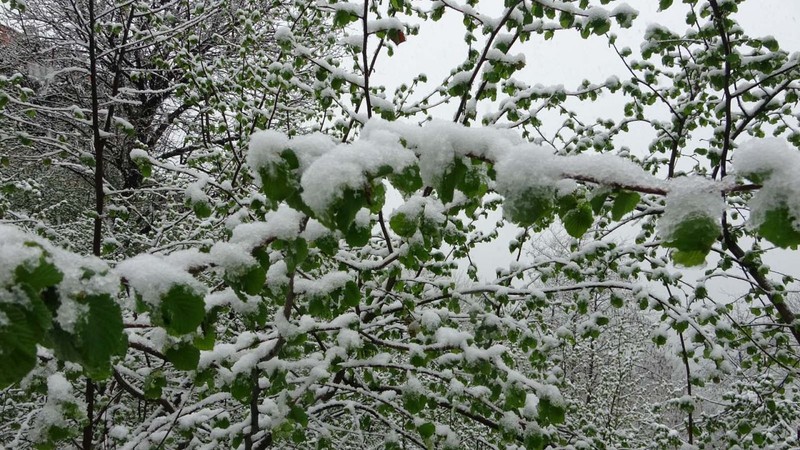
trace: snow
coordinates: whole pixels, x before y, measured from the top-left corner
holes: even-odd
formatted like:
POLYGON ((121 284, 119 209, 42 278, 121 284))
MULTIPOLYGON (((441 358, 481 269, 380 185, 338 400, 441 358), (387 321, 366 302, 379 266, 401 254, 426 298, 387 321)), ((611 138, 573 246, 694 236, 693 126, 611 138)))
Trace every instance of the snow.
MULTIPOLYGON (((269 170, 280 159, 279 152, 291 148, 299 160, 303 201, 316 213, 324 216, 335 201, 341 198, 345 189, 361 190, 379 169, 387 167, 396 173, 416 164, 425 185, 436 186, 446 172, 458 159, 475 158, 494 161, 497 174, 497 193, 513 200, 538 189, 549 191, 556 185, 559 194, 565 194, 576 188, 575 180, 610 186, 621 186, 654 191, 666 191, 667 183, 657 178, 633 162, 622 157, 608 154, 597 155, 587 154, 564 156, 553 155, 552 150, 525 141, 513 130, 489 127, 468 127, 450 122, 434 120, 422 126, 400 121, 388 122, 375 117, 364 126, 358 139, 351 144, 336 144, 327 137, 317 134, 291 139, 275 131, 264 131, 253 134, 247 160, 256 178, 261 169, 269 170)), ((609 79, 606 83, 618 83, 617 79, 609 79)))
POLYGON ((337 343, 342 347, 346 349, 354 349, 362 347, 362 341, 357 331, 349 329, 341 329, 337 336, 337 343))
POLYGON ((295 137, 290 140, 290 147, 294 152, 300 164, 300 170, 304 171, 319 157, 335 147, 336 143, 330 136, 319 132, 308 134, 295 137))
POLYGON ((613 8, 611 12, 611 16, 616 16, 621 14, 630 16, 634 16, 638 15, 638 11, 626 3, 620 3, 613 8))
POLYGON ((47 438, 48 430, 52 427, 68 428, 70 423, 65 415, 65 409, 68 407, 74 407, 81 408, 83 405, 74 397, 72 385, 62 373, 53 373, 47 377, 47 399, 43 406, 36 412, 35 423, 32 425, 31 436, 35 442, 44 442, 47 438))
POLYGON ((79 320, 89 313, 89 306, 69 299, 61 302, 56 312, 56 321, 63 330, 69 333, 75 333, 75 326, 79 320))
POLYGON ((124 439, 128 436, 130 432, 129 428, 123 425, 115 425, 110 428, 108 433, 111 438, 120 440, 124 439))
POLYGON ((761 189, 754 193, 752 198, 748 203, 751 209, 750 222, 751 226, 758 227, 763 221, 767 212, 773 209, 783 206, 787 207, 791 216, 795 218, 794 229, 800 231, 800 224, 797 220, 800 216, 800 180, 797 176, 800 171, 800 154, 783 140, 776 138, 763 139, 746 141, 734 152, 733 167, 736 175, 754 178, 763 185, 761 189))
POLYGON ((539 384, 537 387, 537 394, 539 399, 546 399, 549 403, 555 407, 559 407, 563 408, 566 407, 566 403, 561 393, 557 387, 552 385, 539 384))
POLYGON ((179 268, 182 270, 187 271, 209 265, 212 261, 211 255, 209 253, 205 253, 196 248, 192 248, 188 249, 178 250, 162 257, 169 264, 179 268))
POLYGON ((72 393, 72 385, 61 373, 55 373, 47 378, 48 399, 57 402, 61 402, 74 400, 72 393))
POLYGON ((241 224, 234 228, 230 241, 230 243, 237 244, 248 251, 263 245, 270 239, 292 240, 296 239, 301 230, 301 223, 305 217, 301 212, 297 211, 286 205, 282 204, 274 211, 267 213, 263 222, 257 222, 241 224))
POLYGON ((341 38, 339 42, 344 45, 351 47, 356 51, 360 51, 363 45, 363 35, 348 35, 341 38))
POLYGON ((423 327, 430 331, 436 330, 441 324, 441 319, 438 313, 432 310, 425 310, 423 313, 420 321, 423 327))
POLYGON ((268 286, 283 286, 288 284, 288 267, 284 261, 278 261, 272 264, 271 264, 267 271, 266 278, 266 282, 268 286))
POLYGON ((337 11, 345 11, 355 15, 361 17, 363 11, 364 5, 363 3, 354 2, 347 1, 343 2, 334 3, 327 6, 329 6, 337 11))
POLYGON ((514 413, 510 411, 505 411, 499 422, 502 428, 507 431, 513 433, 522 433, 522 427, 520 422, 520 418, 514 413))
POLYGON ((42 253, 40 248, 32 246, 25 246, 24 243, 28 241, 29 237, 19 229, 6 225, 0 225, 0 286, 6 286, 10 284, 14 281, 16 267, 23 266, 31 268, 35 267, 42 253))
POLYGON ((140 159, 149 160, 149 156, 145 150, 139 149, 132 149, 130 153, 130 158, 133 160, 140 159))
POLYGON ((504 53, 498 49, 494 48, 488 51, 486 55, 487 60, 492 61, 496 61, 505 63, 514 66, 526 63, 525 62, 525 55, 521 53, 514 55, 504 53))
POLYGON ((719 184, 712 180, 702 177, 690 176, 692 177, 682 177, 671 180, 667 197, 665 210, 658 222, 658 233, 665 240, 669 240, 679 225, 689 219, 699 217, 708 217, 716 223, 721 216, 725 206, 720 190, 719 184))
POLYGON ((277 41, 284 41, 293 39, 293 34, 292 30, 288 27, 284 26, 278 26, 275 30, 274 36, 277 41))
POLYGON ((470 80, 472 76, 472 71, 464 70, 466 71, 461 71, 454 74, 451 78, 450 82, 447 87, 449 89, 461 85, 467 84, 470 80))
POLYGON ((31 271, 43 262, 54 265, 63 277, 57 286, 57 293, 60 304, 55 315, 55 321, 66 331, 73 331, 75 326, 88 313, 88 307, 75 300, 88 295, 105 295, 115 298, 119 288, 119 280, 111 273, 107 264, 99 259, 91 256, 86 257, 68 252, 55 246, 43 238, 23 231, 13 226, 0 224, 0 302, 12 301, 16 303, 28 304, 28 296, 12 286, 15 284, 17 267, 24 267, 31 271), (94 273, 91 277, 84 276, 87 273, 94 273))
POLYGON ((609 13, 606 9, 598 7, 591 7, 586 10, 587 17, 588 21, 597 20, 604 20, 609 17, 609 13))
POLYGON ((300 236, 308 241, 314 241, 332 233, 332 231, 325 226, 316 219, 309 219, 304 230, 303 231, 300 236))
POLYGON ((435 120, 422 127, 398 121, 388 122, 373 118, 365 127, 363 136, 368 139, 377 130, 385 130, 402 139, 407 143, 407 147, 418 154, 418 163, 421 177, 426 185, 435 186, 449 167, 453 165, 456 157, 464 157, 468 155, 494 160, 509 146, 523 141, 514 131, 489 127, 481 128, 472 128, 446 121, 435 120))
POLYGON ((203 190, 203 189, 207 183, 207 179, 203 178, 194 183, 191 183, 187 188, 185 192, 185 196, 192 204, 197 203, 205 203, 209 201, 207 194, 203 190))
POLYGON ((241 245, 228 242, 218 242, 210 249, 210 258, 216 264, 224 268, 227 273, 234 276, 243 275, 250 268, 258 264, 254 257, 250 255, 249 251, 241 245))
POLYGON ((204 286, 188 273, 172 265, 162 257, 155 255, 141 254, 119 263, 114 270, 120 277, 127 281, 129 285, 136 293, 142 297, 142 301, 156 307, 160 305, 162 296, 166 294, 171 288, 177 285, 182 285, 186 286, 197 294, 202 295, 205 291, 204 286))
POLYGON ((335 290, 343 287, 348 281, 352 281, 352 276, 346 272, 337 271, 327 273, 316 279, 312 280, 301 278, 295 279, 295 292, 305 294, 311 296, 320 296, 328 294, 335 290))
POLYGON ((436 330, 435 337, 436 342, 444 346, 461 348, 467 346, 467 342, 473 339, 472 334, 454 329, 449 327, 441 327, 436 330))
POLYGON ((403 24, 400 20, 394 17, 387 17, 381 19, 369 20, 367 23, 367 29, 369 33, 374 33, 378 31, 395 30, 401 31, 404 29, 403 24))
POLYGON ((328 325, 333 328, 346 328, 355 323, 359 323, 359 317, 356 313, 348 313, 342 314, 330 321, 328 325))
POLYGON ((361 208, 357 213, 354 219, 354 226, 361 228, 366 228, 370 226, 372 217, 371 211, 367 208, 361 208))
POLYGON ((394 210, 392 216, 401 214, 410 220, 417 218, 422 217, 434 224, 441 224, 445 222, 446 218, 444 214, 444 206, 439 199, 430 196, 426 197, 419 195, 414 195, 394 210))
POLYGON ((532 419, 538 417, 538 412, 539 398, 535 394, 531 393, 527 393, 525 403, 522 412, 523 416, 532 419))
POLYGON ((412 375, 409 375, 405 385, 403 389, 405 393, 412 394, 424 394, 426 390, 423 385, 418 378, 412 375))
POLYGON ((401 146, 397 135, 379 130, 372 131, 365 128, 362 132, 362 138, 352 144, 340 144, 320 157, 302 173, 301 184, 303 188, 302 199, 316 213, 325 215, 331 204, 342 196, 344 189, 360 190, 367 182, 369 174, 376 174, 381 167, 388 166, 397 173, 416 162, 413 153, 401 146))
POLYGON ((465 389, 465 385, 462 382, 455 378, 452 378, 449 383, 448 390, 449 393, 455 395, 462 395, 465 389))
POLYGON ((247 314, 257 312, 259 304, 257 300, 261 297, 252 297, 253 301, 243 301, 232 288, 227 288, 222 290, 210 293, 205 298, 205 307, 207 312, 216 306, 230 306, 233 311, 242 314, 247 314))
POLYGON ((249 148, 246 157, 246 163, 251 169, 257 183, 261 184, 260 170, 263 168, 269 168, 273 164, 281 161, 280 153, 288 147, 288 138, 282 133, 271 130, 263 130, 255 133, 250 137, 249 148))
MULTIPOLYGON (((581 358, 573 346, 585 343, 579 332, 594 326, 599 318, 596 312, 590 315, 573 312, 574 300, 587 298, 589 290, 601 297, 611 289, 620 292, 630 289, 636 298, 647 298, 649 294, 644 280, 652 284, 654 292, 664 291, 659 282, 678 284, 681 272, 674 271, 648 229, 643 244, 629 245, 610 241, 584 243, 571 239, 560 249, 570 256, 541 258, 531 265, 527 252, 520 252, 520 261, 504 268, 497 277, 503 280, 484 280, 467 291, 456 266, 464 248, 476 242, 506 240, 494 234, 499 227, 470 221, 488 213, 482 208, 470 214, 453 213, 459 203, 468 199, 461 193, 455 193, 455 201, 445 206, 436 195, 410 195, 405 202, 390 200, 383 214, 395 207, 394 218, 401 213, 445 232, 448 243, 428 251, 418 269, 405 260, 410 245, 422 240, 421 233, 407 240, 392 236, 395 251, 390 255, 376 225, 376 214, 363 207, 355 217, 356 224, 376 233, 368 245, 358 248, 343 246, 333 258, 323 255, 312 244, 321 237, 341 239, 340 231, 328 229, 323 223, 346 189, 360 190, 372 183, 390 183, 376 175, 417 167, 426 186, 436 187, 455 164, 483 161, 482 172, 491 166, 497 178, 488 182, 492 198, 502 205, 502 197, 512 204, 538 190, 552 196, 568 195, 585 185, 606 193, 614 189, 631 189, 665 195, 663 212, 657 195, 645 195, 640 206, 645 209, 642 221, 648 226, 663 216, 658 228, 659 237, 668 238, 678 223, 697 216, 718 219, 725 207, 721 192, 746 181, 729 178, 720 182, 700 177, 682 177, 666 182, 643 170, 640 164, 625 158, 625 153, 598 155, 592 154, 561 156, 551 149, 520 138, 520 129, 511 130, 494 127, 468 127, 437 119, 420 126, 412 117, 407 121, 387 122, 377 119, 370 120, 362 128, 359 124, 347 135, 354 143, 342 143, 321 132, 291 137, 276 131, 261 131, 253 134, 245 160, 257 182, 262 174, 285 162, 281 153, 288 149, 297 159, 298 165, 290 181, 319 220, 309 219, 306 208, 294 209, 284 204, 275 206, 261 193, 249 193, 248 177, 231 179, 232 170, 222 175, 228 181, 215 181, 215 176, 203 177, 201 172, 215 166, 198 158, 189 163, 203 170, 181 173, 179 177, 159 177, 184 188, 189 202, 208 202, 210 196, 221 196, 218 205, 228 204, 235 212, 206 221, 201 228, 195 228, 196 221, 176 222, 153 221, 162 233, 155 236, 134 236, 132 245, 127 230, 121 231, 123 223, 116 224, 111 213, 104 225, 104 241, 117 243, 121 251, 135 251, 152 237, 161 250, 152 255, 141 255, 120 263, 112 271, 105 262, 91 258, 86 259, 64 253, 34 235, 22 234, 17 239, 15 229, 0 228, 0 302, 24 302, 24 295, 12 288, 17 266, 34 267, 42 257, 56 263, 64 272, 64 281, 59 284, 60 302, 53 321, 69 332, 74 330, 86 313, 86 307, 73 299, 94 291, 118 295, 120 277, 148 303, 157 304, 165 291, 177 284, 187 284, 199 294, 205 294, 206 308, 220 311, 217 327, 219 340, 211 351, 202 351, 200 366, 214 374, 212 388, 190 385, 193 375, 169 371, 170 389, 163 397, 177 408, 175 414, 153 411, 152 417, 129 421, 133 431, 123 426, 112 427, 107 433, 113 438, 131 440, 130 448, 160 445, 162 437, 169 444, 176 433, 191 437, 190 447, 230 447, 232 439, 240 439, 248 431, 248 411, 231 398, 229 385, 239 374, 238 383, 256 367, 267 370, 255 384, 264 389, 275 386, 280 375, 287 383, 279 391, 263 392, 258 408, 261 432, 253 438, 261 440, 272 430, 283 432, 288 408, 320 400, 325 403, 309 406, 313 428, 310 438, 327 433, 336 440, 343 436, 378 440, 385 435, 398 442, 415 433, 413 429, 404 429, 404 421, 419 424, 429 420, 435 423, 436 436, 425 444, 432 447, 447 445, 459 447, 458 434, 445 424, 448 415, 428 411, 411 419, 392 412, 402 412, 401 392, 428 395, 431 404, 452 402, 452 413, 466 413, 479 407, 479 413, 502 425, 504 429, 524 434, 536 428, 537 411, 548 401, 561 406, 567 404, 557 388, 538 383, 557 383, 574 394, 573 387, 580 392, 582 379, 572 386, 573 369, 566 358, 581 358), (308 315, 308 300, 326 296, 356 281, 366 301, 327 322, 308 315), (248 296, 229 289, 219 267, 231 274, 238 274, 259 263, 253 256, 253 249, 266 251, 270 260, 265 296, 248 296), (300 238, 312 242, 309 260, 290 273, 278 244, 275 240, 291 241, 300 238), (525 393, 524 404, 519 410, 505 412, 497 388, 521 387, 525 393), (282 336, 300 336, 309 333, 309 340, 299 348, 287 342, 286 352, 272 352, 282 336), (513 329, 538 348, 521 351, 509 334, 513 329), (361 431, 359 418, 373 413, 377 429, 361 431), (408 357, 424 355, 431 364, 414 368, 408 357), (248 320, 255 311, 268 319, 267 324, 252 325, 248 320), (339 429, 325 421, 330 417, 343 417, 339 424, 353 429, 339 429), (257 200, 268 208, 278 208, 262 217, 263 209, 250 208, 257 200), (82 279, 83 267, 91 267, 100 275, 82 279), (608 270, 630 279, 595 283, 596 277, 611 280, 615 276, 608 270), (280 290, 291 282, 296 296, 287 296, 280 290), (330 380, 336 372, 345 368, 345 381, 330 380), (493 308, 492 299, 501 296, 509 303, 493 308), (230 427, 217 424, 219 418, 234 420, 230 427), (180 246, 200 247, 165 254, 180 246), (486 366, 500 374, 486 378, 486 366), (179 428, 202 427, 198 434, 179 428), (289 298, 296 303, 283 310, 282 305, 289 298), (478 373, 463 366, 478 363, 478 373), (461 312, 451 311, 451 301, 460 306, 461 312), (25 246, 28 241, 40 243, 41 247, 25 246), (641 288, 627 282, 643 282, 641 288), (265 356, 276 354, 267 362, 265 356), (536 276, 547 275, 550 281, 536 276)), ((259 49, 245 58, 275 57, 268 75, 264 65, 252 65, 264 78, 253 85, 265 87, 268 96, 264 108, 255 114, 269 114, 272 104, 286 96, 301 100, 293 105, 281 103, 276 110, 287 115, 299 134, 315 126, 339 136, 338 124, 365 117, 363 106, 359 113, 346 110, 353 107, 364 79, 360 77, 357 60, 351 73, 341 67, 353 65, 353 58, 335 62, 339 52, 315 47, 311 50, 297 46, 294 51, 259 49), (302 82, 307 71, 299 63, 309 63, 311 75, 317 70, 330 70, 333 77, 347 80, 356 99, 343 98, 342 114, 334 112, 323 121, 306 107, 316 94, 340 101, 339 94, 327 86, 330 80, 302 82), (298 113, 307 115, 298 124, 293 121, 298 113)), ((782 142, 758 141, 733 150, 735 173, 765 186, 760 191, 749 190, 741 196, 742 201, 753 195, 751 222, 758 224, 760 212, 777 205, 788 204, 795 217, 800 217, 800 184, 796 175, 800 166, 795 151, 782 142)), ((30 377, 32 386, 48 377, 48 399, 41 415, 52 415, 51 422, 60 420, 57 402, 73 402, 70 384, 76 384, 77 371, 70 371, 68 377, 51 372, 63 369, 57 353, 40 345, 37 371, 30 377)), ((146 345, 159 351, 174 345, 180 339, 157 327, 153 327, 147 314, 136 315, 128 308, 125 312, 126 334, 131 343, 146 345)), ((292 14, 279 20, 280 25, 257 26, 256 34, 263 32, 283 43, 315 39, 303 31, 305 17, 292 14), (288 27, 283 24, 297 24, 297 35, 288 27)), ((561 86, 549 87, 539 85, 530 88, 524 83, 511 80, 506 84, 489 85, 503 97, 502 89, 520 87, 521 95, 574 96, 561 86)), ((235 99, 237 90, 228 90, 225 77, 236 75, 236 70, 221 70, 223 62, 211 64, 205 79, 192 80, 201 84, 218 83, 222 97, 235 99)), ((375 110, 393 110, 397 101, 380 83, 381 71, 377 69, 370 99, 375 110)), ((609 18, 609 12, 599 8, 580 9, 577 3, 543 0, 541 4, 584 15, 589 21, 609 18)), ((138 390, 144 376, 154 373, 158 365, 129 370, 124 367, 141 361, 138 354, 115 362, 138 390)), ((506 17, 517 21, 508 27, 514 34, 499 31, 494 44, 513 42, 519 36, 515 28, 531 18, 520 13, 531 5, 519 3, 506 17)), ((500 22, 477 12, 477 7, 447 1, 448 9, 462 9, 482 22, 475 33, 484 33, 474 45, 481 46, 490 27, 500 22)), ((618 135, 608 130, 591 135, 593 131, 605 128, 605 123, 587 123, 578 133, 579 143, 604 143, 618 135)), ((691 342, 689 350, 707 348, 707 354, 695 353, 697 364, 725 361, 727 347, 691 342)), ((332 10, 363 14, 364 3, 320 1, 306 4, 311 12, 319 6, 326 15, 332 10)), ((691 286, 678 285, 676 301, 664 302, 668 315, 681 316, 672 312, 687 307, 685 302, 711 305, 711 300, 688 298, 691 286)), ((462 86, 479 72, 464 69, 469 63, 455 70, 444 84, 450 87, 462 86)), ((369 32, 408 27, 394 17, 368 21, 369 32)), ((524 58, 501 51, 502 45, 488 51, 489 62, 524 63, 524 58)), ((524 116, 535 114, 516 97, 501 104, 502 112, 517 110, 524 116)), ((366 38, 372 39, 370 48, 375 49, 375 36, 352 35, 341 39, 341 43, 360 50, 366 38)), ((719 322, 697 326, 712 336, 714 331, 736 331, 723 317, 719 322)), ((612 75, 603 83, 582 88, 620 87, 620 79, 612 75)), ((566 428, 553 426, 542 432, 555 442, 566 428)), ((254 21, 243 12, 239 11, 245 37, 254 21)), ((571 147, 567 140, 574 130, 564 129, 563 139, 555 139, 554 145, 571 147)), ((624 4, 615 7, 611 14, 633 14, 635 10, 624 4)), ((450 424, 462 433, 470 420, 463 417, 450 424)), ((37 183, 20 180, 19 184, 34 193, 41 191, 37 183)), ((568 443, 579 449, 589 444, 576 434, 568 443)), ((466 111, 482 111, 481 103, 469 98, 466 111)), ((139 203, 122 200, 131 208, 127 211, 135 221, 139 203)), ((547 25, 538 20, 531 27, 558 27, 558 20, 548 19, 547 25)), ((647 313, 635 315, 643 321, 658 321, 658 314, 647 313)), ((130 152, 133 158, 145 158, 156 164, 144 150, 130 152)), ((595 222, 602 231, 613 230, 605 225, 607 217, 598 217, 595 222)), ((123 403, 110 405, 109 414, 124 412, 123 403)), ((685 318, 710 317, 711 312, 699 310, 685 318)), ((638 336, 647 349, 649 329, 645 328, 638 336)), ((762 339, 760 323, 752 328, 755 341, 762 339)), ((642 147, 630 152, 637 155, 648 151, 647 142, 640 142, 642 147)), ((332 46, 336 38, 361 24, 356 23, 328 41, 332 46)), ((434 82, 434 91, 442 94, 446 87, 434 82)), ((8 324, 10 318, 0 312, 0 325, 8 324)), ((357 448, 368 443, 352 441, 343 443, 357 448)), ((147 205, 151 210, 140 211, 144 215, 164 205, 147 205)), ((706 275, 709 279, 721 273, 714 268, 706 275)), ((415 4, 410 7, 421 11, 430 5, 415 4)), ((746 317, 748 311, 735 309, 737 316, 746 317)), ((693 139, 702 139, 706 134, 698 130, 693 139)), ((188 39, 205 39, 202 31, 188 39)), ((744 237, 741 245, 752 245, 752 239, 744 237)), ((522 245, 527 237, 524 232, 516 241, 522 245)), ((597 374, 607 373, 609 367, 598 367, 597 374)), ((408 44, 388 47, 405 51, 408 44)), ((181 197, 182 189, 165 195, 181 197)), ((471 443, 467 438, 472 430, 466 430, 464 446, 471 443)), ((676 334, 666 327, 655 333, 667 333, 676 334)), ((630 356, 626 351, 615 347, 619 355, 630 356)), ((756 255, 769 249, 756 246, 756 255)), ((777 275, 767 273, 765 278, 778 280, 777 275)), ((757 85, 769 90, 770 82, 757 85)), ((658 129, 659 120, 648 118, 658 129)), ((732 219, 736 228, 742 222, 738 219, 732 219)), ((691 48, 695 43, 688 39, 685 44, 691 48)), ((630 80, 622 82, 628 87, 634 86, 630 80)), ((685 101, 684 97, 674 97, 675 102, 685 101)), ((604 386, 597 392, 612 392, 604 386)), ((657 299, 648 299, 649 304, 656 305, 657 299)), ((193 336, 179 338, 188 343, 193 336)), ((766 273, 768 267, 765 263, 760 269, 766 273)), ((698 411, 703 406, 698 395, 698 411)), ((578 101, 573 98, 565 108, 578 101)), ((653 166, 653 172, 658 173, 660 168, 653 166)), ((30 403, 38 407, 45 402, 30 403)), ((678 439, 686 433, 675 433, 678 439)), ((433 95, 431 103, 439 101, 433 95)), ((556 110, 546 113, 561 114, 556 110)))

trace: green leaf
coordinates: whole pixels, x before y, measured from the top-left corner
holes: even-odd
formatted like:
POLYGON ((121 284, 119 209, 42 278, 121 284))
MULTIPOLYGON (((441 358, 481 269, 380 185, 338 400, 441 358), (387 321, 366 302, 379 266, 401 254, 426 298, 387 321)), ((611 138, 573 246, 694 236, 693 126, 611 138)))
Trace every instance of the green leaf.
POLYGON ((336 11, 334 18, 334 26, 340 28, 347 26, 351 22, 358 20, 358 16, 357 16, 345 10, 341 9, 336 11))
POLYGON ((720 224, 713 218, 699 215, 687 218, 675 227, 671 234, 664 244, 667 247, 675 248, 677 251, 673 252, 672 257, 675 263, 686 266, 695 266, 703 263, 707 254, 720 233, 720 224))
POLYGON ((415 234, 419 224, 419 217, 410 218, 405 213, 400 212, 393 215, 390 219, 389 223, 392 230, 400 236, 408 238, 413 236, 415 234))
POLYGON ((392 7, 396 10, 402 10, 404 6, 404 0, 390 0, 390 3, 392 7))
POLYGON ((686 267, 692 267, 702 265, 705 261, 706 255, 709 253, 706 251, 683 251, 677 250, 672 252, 671 256, 675 264, 686 267))
POLYGON ((134 161, 141 175, 145 178, 152 177, 152 165, 148 159, 142 158, 138 158, 134 160, 134 161))
POLYGON ((595 214, 599 214, 603 207, 608 196, 608 192, 604 192, 593 196, 589 201, 592 207, 592 209, 595 214))
POLYGON ((189 343, 181 342, 175 347, 168 349, 165 354, 167 360, 172 363, 175 368, 179 370, 183 370, 187 371, 196 369, 199 362, 200 352, 196 347, 189 343))
POLYGON ((613 221, 619 221, 627 213, 634 210, 642 197, 637 192, 621 191, 616 194, 611 211, 613 221))
POLYGON ((202 322, 205 316, 205 306, 203 297, 194 292, 193 288, 183 285, 175 285, 162 297, 161 312, 161 317, 164 327, 172 334, 180 335, 194 332, 202 322))
POLYGON ((800 232, 795 227, 796 218, 790 214, 788 207, 784 204, 777 208, 769 211, 765 215, 764 219, 758 229, 760 235, 779 247, 796 249, 800 243, 800 232))
POLYGON ((522 389, 512 386, 506 390, 505 394, 505 398, 504 409, 509 410, 513 410, 518 408, 522 408, 525 404, 527 393, 522 389))
MULTIPOLYGON (((216 332, 211 323, 207 328, 202 335, 197 336, 193 341, 194 346, 199 350, 212 350, 216 341, 216 332)), ((203 324, 203 328, 206 328, 206 324, 203 324)))
POLYGON ((507 198, 503 207, 504 213, 508 219, 523 227, 531 226, 535 224, 540 227, 544 227, 551 222, 554 212, 554 192, 551 187, 545 186, 531 186, 522 193, 507 198))
POLYGON ((427 439, 435 434, 435 425, 430 422, 426 422, 419 426, 418 430, 423 439, 427 439))
POLYGON ((210 205, 205 201, 197 201, 192 203, 192 207, 193 211, 197 217, 201 219, 205 218, 210 217, 212 213, 212 209, 210 205))
POLYGON ((411 393, 407 393, 403 395, 403 406, 408 412, 412 414, 416 414, 420 412, 425 408, 426 402, 425 397, 418 394, 411 393))
POLYGON ((329 305, 325 303, 325 298, 318 296, 316 296, 309 299, 308 308, 309 314, 315 317, 319 317, 324 318, 330 316, 330 310, 329 305))
POLYGON ((779 49, 779 45, 776 39, 772 38, 767 38, 762 41, 762 43, 766 48, 772 52, 777 52, 779 49))
POLYGON ((19 381, 35 367, 36 361, 36 344, 42 338, 39 329, 30 319, 30 312, 19 304, 5 303, 0 303, 0 311, 7 317, 7 322, 0 327, 0 356, 3 360, 0 364, 0 389, 4 388, 19 381))
POLYGON ((376 214, 382 210, 385 203, 386 192, 386 188, 383 182, 379 181, 375 181, 371 185, 369 200, 369 209, 371 213, 376 214))
POLYGON ((670 7, 672 5, 673 1, 674 0, 659 0, 659 11, 664 11, 670 7))
POLYGON ((249 268, 245 274, 238 278, 238 281, 241 285, 243 291, 250 295, 256 295, 260 293, 264 286, 266 281, 266 271, 262 266, 258 265, 249 268))
POLYGON ((750 425, 749 421, 745 420, 743 420, 738 424, 737 429, 737 433, 739 436, 743 436, 748 434, 752 430, 752 426, 750 425))
POLYGON ((353 307, 357 306, 360 302, 361 298, 361 293, 359 287, 355 281, 348 281, 345 285, 343 292, 342 306, 347 307, 353 307))
POLYGON ((289 242, 290 243, 286 246, 286 250, 284 256, 284 261, 289 272, 294 272, 298 266, 304 262, 308 256, 308 248, 307 241, 301 237, 289 242))
POLYGON ((559 22, 562 28, 566 29, 571 27, 573 25, 574 21, 574 15, 566 11, 562 11, 559 17, 559 22))
POLYGON ((297 158, 293 151, 287 149, 281 152, 281 160, 271 164, 267 167, 262 167, 259 171, 262 183, 262 190, 269 199, 276 203, 287 199, 294 196, 299 191, 299 183, 296 170, 299 166, 297 158))
POLYGON ((345 240, 347 244, 353 247, 363 247, 368 243, 371 236, 371 227, 366 227, 358 226, 354 223, 350 225, 345 234, 345 240))
POLYGON ((423 183, 419 173, 419 168, 415 165, 404 168, 400 173, 390 175, 389 180, 392 186, 399 190, 402 194, 409 195, 422 188, 423 183))
POLYGON ((229 388, 232 396, 238 401, 243 404, 248 404, 251 394, 252 388, 249 377, 244 374, 238 374, 229 388))
POLYGON ((526 450, 540 450, 544 449, 547 442, 544 438, 541 433, 537 432, 533 432, 525 436, 524 444, 526 450))
POLYGON ((575 238, 579 238, 583 236, 593 223, 592 207, 587 203, 583 202, 578 206, 566 212, 562 217, 562 221, 567 232, 571 236, 575 238))
POLYGON ((301 428, 297 428, 292 432, 291 437, 292 442, 296 444, 300 444, 306 442, 306 436, 305 431, 301 428))
POLYGON ((470 164, 467 168, 466 172, 462 180, 457 186, 458 189, 468 197, 473 198, 480 197, 486 193, 487 187, 483 180, 484 176, 480 165, 470 164))
POLYGON ((467 167, 460 157, 455 159, 452 165, 446 169, 441 179, 437 188, 440 200, 444 203, 450 203, 453 199, 454 193, 456 186, 462 184, 467 171, 467 167))
POLYGON ((606 33, 610 30, 611 23, 608 19, 602 18, 598 18, 590 21, 589 26, 593 29, 592 31, 597 35, 602 35, 606 33))
POLYGON ((538 405, 539 411, 539 421, 542 423, 554 425, 559 424, 564 422, 566 412, 564 407, 559 405, 554 405, 548 398, 541 398, 538 405))
POLYGON ((157 399, 161 398, 164 386, 166 388, 166 378, 161 370, 155 370, 145 377, 143 388, 143 393, 146 398, 151 399, 157 399))
POLYGON ((104 379, 111 375, 111 357, 116 356, 121 356, 125 354, 127 346, 127 341, 124 330, 120 306, 107 294, 102 295, 92 295, 85 298, 89 308, 86 320, 80 326, 77 334, 84 367, 91 378, 99 380, 104 379))
POLYGON ((305 410, 295 405, 291 408, 289 413, 287 417, 295 422, 300 424, 304 427, 307 427, 308 423, 308 416, 305 410))
POLYGON ((329 215, 333 220, 333 224, 338 229, 345 232, 353 222, 360 209, 366 205, 366 200, 362 192, 347 188, 343 192, 341 198, 332 205, 329 215))
MULTIPOLYGON (((53 264, 47 261, 44 250, 39 259, 37 266, 31 269, 25 264, 18 266, 15 271, 16 282, 28 284, 34 291, 38 292, 48 287, 54 286, 62 281, 63 275, 53 264)), ((39 246, 31 243, 26 245, 38 247, 39 246)))
POLYGON ((337 239, 331 234, 327 234, 319 238, 314 241, 314 245, 326 256, 331 256, 335 255, 339 248, 339 243, 337 239))

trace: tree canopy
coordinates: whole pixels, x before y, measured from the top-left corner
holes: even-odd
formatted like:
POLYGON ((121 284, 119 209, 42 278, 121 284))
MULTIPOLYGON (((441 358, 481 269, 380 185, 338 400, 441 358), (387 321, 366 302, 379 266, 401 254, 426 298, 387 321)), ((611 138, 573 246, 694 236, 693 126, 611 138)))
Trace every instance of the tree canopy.
POLYGON ((773 36, 753 37, 737 22, 741 0, 657 1, 660 13, 685 16, 683 31, 649 24, 636 51, 624 45, 618 33, 638 23, 637 10, 616 0, 390 1, 226 0, 109 1, 4 0, 0 48, 0 441, 14 448, 527 448, 796 448, 800 424, 798 287, 792 267, 771 267, 772 262, 795 258, 800 239, 800 111, 800 53, 788 53, 773 36), (527 52, 565 35, 602 43, 624 72, 566 87, 526 78, 527 52), (466 54, 440 81, 421 73, 392 87, 381 75, 381 64, 445 21, 466 54), (486 275, 476 250, 494 247, 496 274, 486 275), (611 100, 598 117, 587 111, 587 103, 611 100))

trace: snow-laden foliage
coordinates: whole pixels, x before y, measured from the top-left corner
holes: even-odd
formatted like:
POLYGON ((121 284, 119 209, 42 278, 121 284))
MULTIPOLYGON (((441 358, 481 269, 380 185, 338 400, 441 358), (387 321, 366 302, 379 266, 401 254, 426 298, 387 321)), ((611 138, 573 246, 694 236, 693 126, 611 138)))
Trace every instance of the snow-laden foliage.
POLYGON ((798 422, 797 371, 800 338, 793 272, 766 264, 778 246, 792 255, 799 242, 797 84, 800 62, 771 37, 750 38, 735 20, 741 1, 657 2, 663 11, 684 10, 688 31, 651 24, 637 53, 618 44, 617 30, 634 24, 638 13, 623 2, 547 0, 494 2, 179 0, 167 2, 60 2, 8 2, 0 85, 0 188, 0 389, 0 441, 14 448, 669 448, 794 448, 798 422), (627 73, 570 88, 527 80, 527 49, 569 32, 604 44, 627 73), (465 58, 440 81, 421 74, 389 91, 378 69, 437 22, 452 18, 463 29, 465 58), (588 120, 581 104, 610 98, 619 110, 588 120), (492 246, 496 260, 486 262, 485 246, 492 246), (622 145, 633 133, 638 148, 622 145), (645 127, 645 141, 630 130, 645 127))

